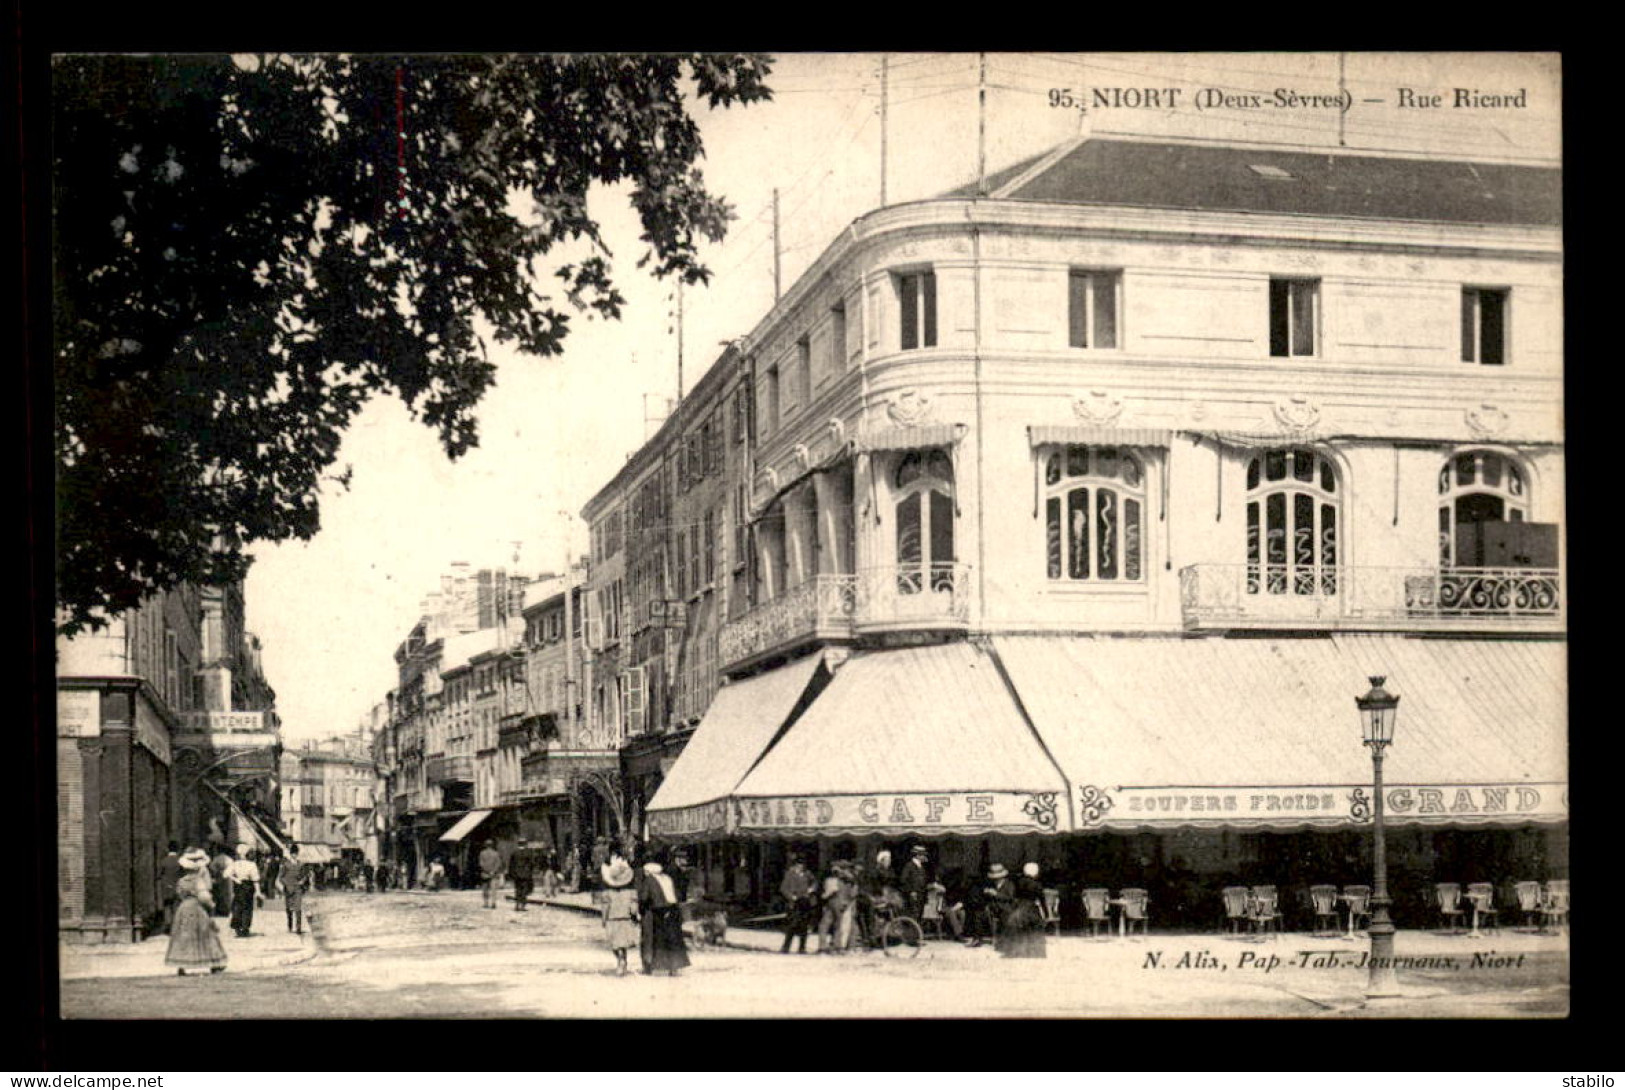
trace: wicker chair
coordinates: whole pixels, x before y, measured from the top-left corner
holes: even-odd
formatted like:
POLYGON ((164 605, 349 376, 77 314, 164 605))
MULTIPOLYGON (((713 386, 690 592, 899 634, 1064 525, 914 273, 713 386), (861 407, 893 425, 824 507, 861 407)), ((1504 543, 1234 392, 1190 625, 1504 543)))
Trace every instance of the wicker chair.
POLYGON ((1542 910, 1543 922, 1566 927, 1570 906, 1570 880, 1553 880, 1547 881, 1546 894, 1542 910))
POLYGON ((1043 923, 1046 929, 1053 929, 1055 934, 1059 937, 1061 924, 1060 917, 1060 891, 1055 889, 1047 888, 1042 891, 1043 923))
POLYGON ((1524 914, 1525 930, 1534 931, 1543 930, 1541 923, 1542 912, 1544 905, 1540 883, 1536 881, 1520 881, 1515 884, 1514 892, 1519 908, 1524 914))
POLYGON ((1246 886, 1233 886, 1223 888, 1221 895, 1223 899, 1226 920, 1231 924, 1231 934, 1239 934, 1243 924, 1250 916, 1250 892, 1246 886))
POLYGON ((1457 883, 1436 883, 1435 888, 1435 900, 1445 926, 1441 928, 1459 934, 1461 930, 1460 924, 1464 911, 1461 905, 1461 886, 1457 883))
POLYGON ((1120 891, 1126 931, 1131 931, 1137 923, 1141 930, 1142 935, 1147 933, 1148 923, 1148 893, 1145 889, 1127 888, 1120 891))
POLYGON ((1087 888, 1082 891, 1082 897, 1086 919, 1090 926, 1092 936, 1098 935, 1102 925, 1109 931, 1109 908, 1110 890, 1103 888, 1087 888))
POLYGON ((1319 935, 1335 934, 1337 930, 1337 887, 1333 885, 1319 884, 1310 887, 1309 892, 1316 920, 1315 933, 1319 935), (1324 926, 1329 919, 1331 927, 1324 926))
POLYGON ((1281 929, 1278 891, 1274 885, 1253 886, 1251 892, 1252 910, 1250 915, 1254 928, 1260 933, 1267 932, 1272 923, 1278 935, 1281 929))
POLYGON ((1371 887, 1364 885, 1349 885, 1343 887, 1342 898, 1346 904, 1349 915, 1349 927, 1351 932, 1356 928, 1358 920, 1363 918, 1369 926, 1371 887))
POLYGON ((934 883, 927 890, 922 907, 920 923, 923 932, 930 932, 937 939, 943 938, 943 929, 945 894, 944 887, 934 883))

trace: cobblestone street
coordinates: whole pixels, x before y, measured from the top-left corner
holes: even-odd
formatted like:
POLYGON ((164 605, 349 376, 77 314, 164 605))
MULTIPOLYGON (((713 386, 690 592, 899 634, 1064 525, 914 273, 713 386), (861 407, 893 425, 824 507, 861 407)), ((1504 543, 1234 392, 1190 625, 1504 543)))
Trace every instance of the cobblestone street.
POLYGON ((476 892, 318 895, 316 934, 289 935, 277 901, 260 910, 252 939, 223 935, 232 962, 224 975, 178 978, 163 965, 163 938, 132 946, 62 947, 62 1015, 67 1018, 778 1017, 1014 1016, 1309 1017, 1319 1016, 1488 1017, 1558 1016, 1568 1011, 1568 936, 1499 932, 1481 937, 1405 932, 1398 937, 1398 956, 1454 959, 1456 967, 1400 968, 1405 997, 1371 1013, 1360 1008, 1365 972, 1355 964, 1366 942, 1287 935, 1257 943, 1215 935, 1161 935, 1124 939, 1051 938, 1046 960, 1006 961, 992 951, 933 941, 912 961, 866 952, 841 956, 779 956, 777 933, 733 929, 725 946, 692 948, 693 965, 678 978, 615 975, 596 917, 575 905, 484 910, 476 892))

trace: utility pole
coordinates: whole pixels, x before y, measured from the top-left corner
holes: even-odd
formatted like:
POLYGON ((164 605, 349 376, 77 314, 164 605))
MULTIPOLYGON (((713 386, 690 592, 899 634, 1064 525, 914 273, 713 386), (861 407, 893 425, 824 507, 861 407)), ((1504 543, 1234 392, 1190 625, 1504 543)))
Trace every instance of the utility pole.
MULTIPOLYGON (((1346 93, 1345 67, 1346 52, 1339 52, 1339 95, 1340 101, 1346 93)), ((1344 129, 1346 112, 1339 107, 1338 114, 1338 134, 1340 147, 1346 146, 1344 129)))
POLYGON ((987 58, 985 52, 979 52, 978 113, 978 196, 983 197, 987 196, 986 175, 986 128, 987 58))
POLYGON ((780 235, 779 190, 774 187, 772 208, 773 212, 772 227, 774 263, 774 297, 776 302, 781 296, 781 258, 780 235))
POLYGON ((887 161, 889 70, 889 53, 882 53, 880 83, 880 205, 883 209, 887 204, 887 161))

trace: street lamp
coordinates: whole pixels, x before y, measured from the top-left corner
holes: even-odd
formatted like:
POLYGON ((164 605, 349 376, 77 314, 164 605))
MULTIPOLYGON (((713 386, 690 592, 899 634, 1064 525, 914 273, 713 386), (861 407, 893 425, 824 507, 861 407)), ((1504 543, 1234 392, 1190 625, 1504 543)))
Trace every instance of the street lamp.
POLYGON ((1384 807, 1382 765, 1385 748, 1393 742, 1399 698, 1383 690, 1384 676, 1371 676, 1372 688, 1365 695, 1355 698, 1361 717, 1365 745, 1371 748, 1374 774, 1374 876, 1369 929, 1371 951, 1366 999, 1392 998, 1400 995, 1394 969, 1394 928, 1389 914, 1384 833, 1384 807))

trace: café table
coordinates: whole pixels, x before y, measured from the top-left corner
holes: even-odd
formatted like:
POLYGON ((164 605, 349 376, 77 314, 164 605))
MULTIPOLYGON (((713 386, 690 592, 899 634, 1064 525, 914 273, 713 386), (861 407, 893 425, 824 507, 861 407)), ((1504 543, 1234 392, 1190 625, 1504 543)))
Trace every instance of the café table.
POLYGON ((1106 903, 1110 906, 1117 906, 1119 913, 1119 932, 1120 938, 1126 938, 1126 906, 1128 902, 1122 898, 1108 898, 1106 903))

